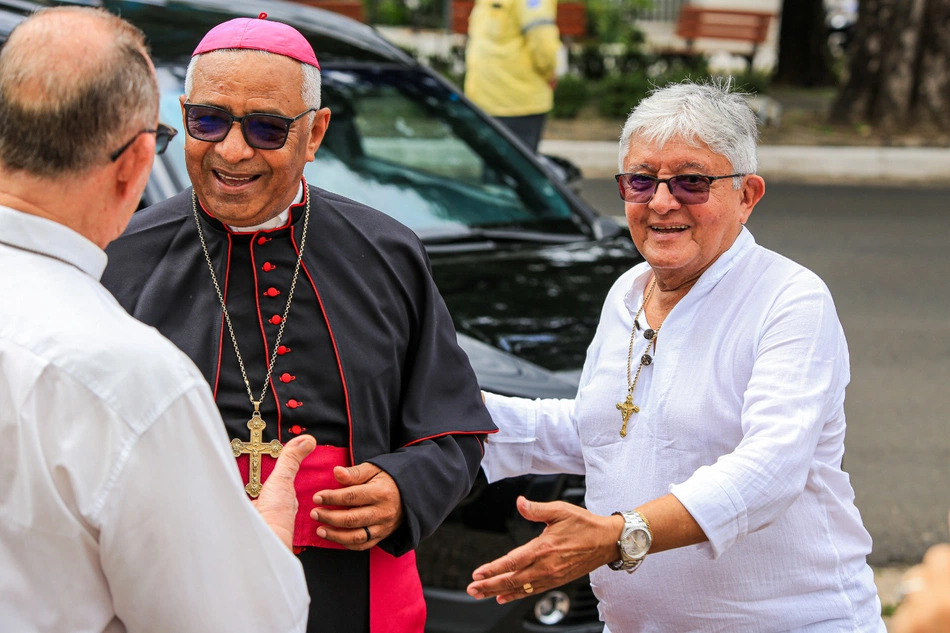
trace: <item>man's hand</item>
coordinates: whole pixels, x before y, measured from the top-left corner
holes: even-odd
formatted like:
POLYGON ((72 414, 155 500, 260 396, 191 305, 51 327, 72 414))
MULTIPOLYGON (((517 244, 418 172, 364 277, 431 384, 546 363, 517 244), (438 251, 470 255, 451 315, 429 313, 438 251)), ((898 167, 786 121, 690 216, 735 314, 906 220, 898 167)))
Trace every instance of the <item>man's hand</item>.
POLYGON ((926 553, 922 563, 908 571, 903 583, 913 590, 907 593, 893 619, 893 630, 897 633, 945 633, 950 630, 950 543, 932 546, 926 553))
POLYGON ((314 504, 341 507, 337 509, 319 508, 311 511, 311 518, 326 524, 316 530, 319 537, 344 545, 348 549, 360 551, 369 549, 394 532, 401 523, 403 514, 400 491, 391 476, 372 463, 365 462, 349 468, 338 466, 334 468, 334 476, 341 485, 341 489, 320 491, 313 496, 314 504))
POLYGON ((474 581, 468 586, 467 593, 478 599, 495 597, 499 604, 523 598, 532 593, 543 592, 583 576, 596 568, 619 558, 618 540, 623 527, 623 519, 618 516, 602 517, 577 506, 558 501, 547 503, 531 502, 519 496, 516 507, 525 519, 548 524, 541 535, 496 560, 481 566, 472 573, 474 581))
POLYGON ((268 525, 288 548, 292 550, 295 519, 298 506, 294 484, 295 478, 301 463, 316 447, 316 439, 308 435, 301 435, 287 442, 282 449, 273 470, 265 482, 259 495, 252 503, 268 525))

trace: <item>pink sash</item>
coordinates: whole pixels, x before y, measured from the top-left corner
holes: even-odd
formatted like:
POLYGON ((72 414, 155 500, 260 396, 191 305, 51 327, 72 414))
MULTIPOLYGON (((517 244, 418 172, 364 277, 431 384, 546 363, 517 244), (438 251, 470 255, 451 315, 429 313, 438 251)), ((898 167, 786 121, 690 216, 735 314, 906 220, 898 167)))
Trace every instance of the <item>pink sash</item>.
MULTIPOLYGON (((414 550, 397 558, 374 546, 370 551, 370 629, 372 633, 421 633, 424 629, 426 609, 414 550)), ((341 488, 331 473, 336 465, 350 466, 349 451, 345 448, 319 445, 302 463, 295 482, 298 504, 293 543, 295 548, 311 546, 335 549, 346 549, 341 545, 317 537, 316 530, 322 524, 310 518, 310 512, 315 506, 311 498, 317 491, 341 488)), ((261 466, 261 481, 266 481, 277 460, 264 456, 261 466)), ((245 485, 248 481, 248 457, 245 453, 236 459, 245 485)))

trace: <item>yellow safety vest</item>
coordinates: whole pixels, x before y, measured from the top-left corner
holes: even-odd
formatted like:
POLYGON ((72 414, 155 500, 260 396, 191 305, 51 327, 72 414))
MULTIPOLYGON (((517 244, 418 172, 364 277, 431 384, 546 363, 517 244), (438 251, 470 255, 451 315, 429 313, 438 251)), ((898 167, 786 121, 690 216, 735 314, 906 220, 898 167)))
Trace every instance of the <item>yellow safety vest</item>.
POLYGON ((546 113, 553 108, 553 92, 550 83, 555 77, 557 53, 561 45, 556 20, 557 0, 476 0, 470 17, 466 55, 465 95, 492 116, 522 116, 546 113))

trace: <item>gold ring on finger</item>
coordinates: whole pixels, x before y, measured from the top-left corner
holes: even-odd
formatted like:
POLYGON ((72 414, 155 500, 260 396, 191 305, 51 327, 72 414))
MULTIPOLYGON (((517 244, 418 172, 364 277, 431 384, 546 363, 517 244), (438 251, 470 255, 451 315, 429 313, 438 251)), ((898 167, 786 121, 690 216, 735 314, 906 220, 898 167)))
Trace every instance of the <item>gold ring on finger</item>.
POLYGON ((532 594, 534 590, 534 589, 530 582, 529 583, 525 583, 523 586, 523 590, 524 590, 526 594, 532 594))

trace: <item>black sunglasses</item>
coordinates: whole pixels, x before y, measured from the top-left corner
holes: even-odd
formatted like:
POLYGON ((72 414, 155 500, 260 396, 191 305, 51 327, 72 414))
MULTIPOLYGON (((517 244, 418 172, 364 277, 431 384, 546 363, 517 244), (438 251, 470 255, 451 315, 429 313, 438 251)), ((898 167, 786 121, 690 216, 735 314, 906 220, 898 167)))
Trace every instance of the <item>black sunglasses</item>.
POLYGON ((253 148, 265 150, 273 150, 282 148, 288 137, 290 127, 293 123, 316 109, 311 108, 293 118, 274 114, 252 113, 239 118, 226 110, 213 106, 190 104, 184 104, 186 128, 191 137, 204 142, 220 142, 226 138, 234 122, 240 122, 243 136, 247 145, 253 148))
POLYGON ((114 162, 122 155, 141 134, 156 134, 155 151, 156 155, 161 155, 167 148, 169 141, 177 134, 177 130, 165 124, 159 123, 156 129, 144 129, 135 134, 130 140, 117 150, 110 155, 111 162, 114 162))
POLYGON ((733 174, 721 176, 711 176, 699 174, 685 174, 663 179, 645 174, 633 173, 622 173, 614 176, 618 183, 621 198, 626 202, 642 204, 647 203, 652 199, 661 183, 666 183, 671 195, 675 197, 681 204, 701 204, 708 201, 710 188, 714 181, 722 179, 741 177, 748 174, 733 174))

